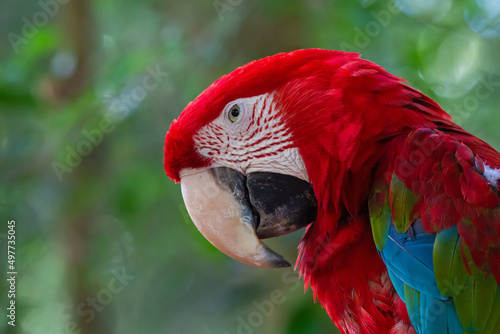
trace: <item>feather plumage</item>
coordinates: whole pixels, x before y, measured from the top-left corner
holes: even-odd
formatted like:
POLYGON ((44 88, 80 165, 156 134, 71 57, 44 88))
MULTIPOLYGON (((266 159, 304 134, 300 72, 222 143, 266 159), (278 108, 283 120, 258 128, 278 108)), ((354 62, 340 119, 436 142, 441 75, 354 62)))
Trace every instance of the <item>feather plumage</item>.
POLYGON ((466 332, 487 334, 499 332, 500 295, 497 291, 500 280, 500 210, 499 185, 500 154, 488 145, 453 123, 451 118, 437 103, 378 66, 351 53, 313 49, 282 54, 249 63, 216 81, 186 108, 167 134, 165 148, 165 171, 178 182, 180 169, 210 166, 211 160, 197 153, 193 138, 197 130, 217 117, 224 106, 237 98, 273 93, 275 103, 305 164, 318 204, 317 220, 307 228, 299 249, 298 265, 306 286, 311 286, 314 294, 343 333, 459 333, 466 332))

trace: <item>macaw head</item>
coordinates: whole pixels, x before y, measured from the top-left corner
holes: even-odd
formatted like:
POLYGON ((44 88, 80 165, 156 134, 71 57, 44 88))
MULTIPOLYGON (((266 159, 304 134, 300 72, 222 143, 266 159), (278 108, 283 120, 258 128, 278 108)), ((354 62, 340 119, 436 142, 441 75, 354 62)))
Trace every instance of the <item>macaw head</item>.
MULTIPOLYGON (((182 194, 189 214, 199 230, 213 245, 226 254, 244 263, 264 267, 281 267, 290 265, 284 258, 267 247, 260 239, 282 235, 306 226, 316 219, 319 207, 325 206, 329 198, 338 196, 341 187, 326 181, 329 174, 341 174, 341 166, 353 164, 351 152, 364 143, 361 134, 388 132, 392 126, 382 122, 379 114, 371 113, 368 118, 346 111, 357 109, 356 104, 370 103, 361 95, 356 95, 356 89, 370 85, 390 91, 399 84, 399 80, 368 61, 361 60, 357 54, 317 49, 309 49, 280 54, 252 62, 222 77, 211 85, 186 107, 178 119, 173 122, 166 136, 164 166, 168 176, 181 184, 182 194), (357 98, 350 100, 345 99, 347 87, 357 98), (359 81, 369 74, 372 81, 359 81), (332 161, 338 161, 339 165, 332 165, 332 161)), ((397 112, 391 117, 399 118, 397 112)))

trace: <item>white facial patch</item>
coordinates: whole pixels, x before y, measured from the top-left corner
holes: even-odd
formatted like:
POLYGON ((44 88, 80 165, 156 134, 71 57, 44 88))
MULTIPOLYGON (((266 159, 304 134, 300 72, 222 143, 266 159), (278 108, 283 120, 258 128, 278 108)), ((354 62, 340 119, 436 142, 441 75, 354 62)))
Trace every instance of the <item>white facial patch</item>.
POLYGON ((309 182, 309 179, 305 165, 292 139, 292 134, 281 119, 272 93, 252 97, 237 99, 228 104, 216 119, 199 130, 194 139, 199 152, 202 156, 213 159, 212 166, 232 168, 244 174, 255 172, 272 172, 294 176, 309 182), (239 114, 237 118, 230 112, 235 108, 239 110, 239 114))
POLYGON ((484 175, 488 182, 496 189, 498 189, 498 183, 500 179, 500 169, 496 169, 492 168, 485 164, 484 169, 484 175))

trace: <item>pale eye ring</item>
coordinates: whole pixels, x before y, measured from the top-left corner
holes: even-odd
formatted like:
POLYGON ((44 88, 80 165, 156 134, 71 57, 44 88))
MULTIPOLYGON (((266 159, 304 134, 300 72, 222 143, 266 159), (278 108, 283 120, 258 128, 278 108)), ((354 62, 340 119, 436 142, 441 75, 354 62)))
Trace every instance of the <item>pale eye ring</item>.
POLYGON ((229 120, 233 123, 237 121, 239 119, 240 115, 240 107, 236 104, 230 108, 228 115, 229 120))

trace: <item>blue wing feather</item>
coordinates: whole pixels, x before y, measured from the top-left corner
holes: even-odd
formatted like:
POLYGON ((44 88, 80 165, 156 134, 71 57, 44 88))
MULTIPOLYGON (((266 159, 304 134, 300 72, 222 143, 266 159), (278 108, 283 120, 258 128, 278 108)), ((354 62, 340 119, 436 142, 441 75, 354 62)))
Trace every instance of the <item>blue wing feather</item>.
POLYGON ((380 253, 383 260, 387 266, 390 277, 398 293, 407 306, 410 319, 418 334, 464 334, 452 299, 444 296, 439 292, 435 279, 432 254, 436 235, 425 233, 419 233, 414 229, 405 233, 397 233, 395 227, 391 225, 386 246, 380 253))
POLYGON ((408 233, 401 234, 397 233, 395 227, 391 226, 389 232, 388 238, 386 246, 381 253, 383 260, 390 269, 407 284, 418 291, 424 292, 436 298, 444 298, 439 292, 436 284, 428 284, 435 281, 432 254, 435 236, 431 234, 416 234, 411 238, 408 233))

